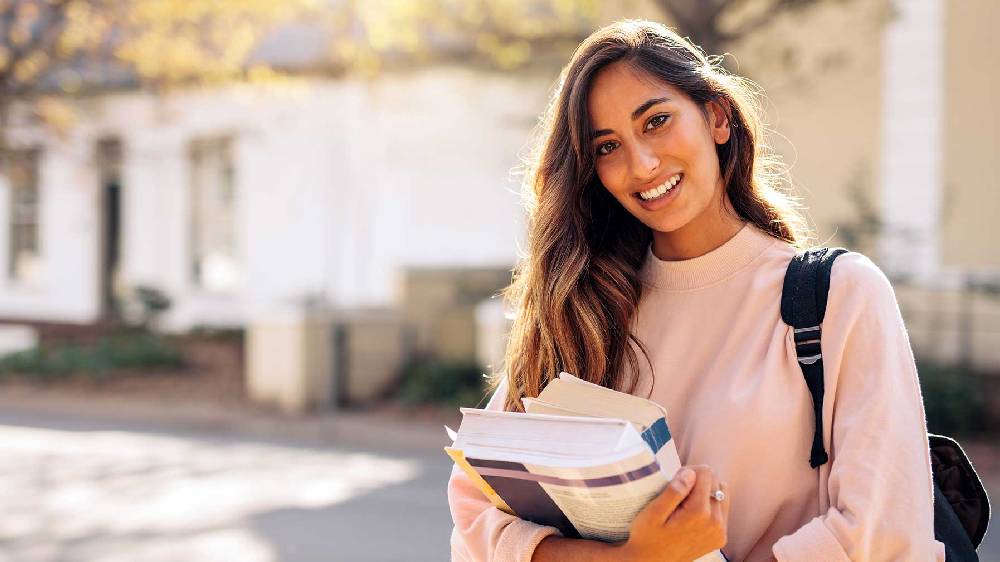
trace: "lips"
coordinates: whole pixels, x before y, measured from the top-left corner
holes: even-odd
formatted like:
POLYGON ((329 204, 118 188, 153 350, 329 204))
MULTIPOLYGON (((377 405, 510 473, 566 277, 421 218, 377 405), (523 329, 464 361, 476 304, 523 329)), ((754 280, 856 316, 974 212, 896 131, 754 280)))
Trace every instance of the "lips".
POLYGON ((660 187, 640 192, 632 193, 639 205, 646 211, 657 211, 671 204, 679 195, 686 185, 684 174, 680 174, 681 178, 668 189, 663 189, 663 185, 670 185, 670 183, 661 184, 660 187), (655 192, 659 190, 663 192, 649 200, 641 198, 640 193, 648 193, 651 191, 655 192))
POLYGON ((679 184, 680 184, 684 176, 683 172, 678 172, 668 177, 667 180, 655 187, 633 193, 633 196, 638 198, 642 201, 654 201, 665 196, 679 184))

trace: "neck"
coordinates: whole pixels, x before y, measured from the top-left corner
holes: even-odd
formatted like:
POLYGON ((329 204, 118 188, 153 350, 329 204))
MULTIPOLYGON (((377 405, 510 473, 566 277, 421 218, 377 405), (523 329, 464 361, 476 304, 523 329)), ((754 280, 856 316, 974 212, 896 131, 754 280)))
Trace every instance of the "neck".
POLYGON ((726 197, 717 212, 706 211, 703 215, 674 231, 668 232, 654 231, 652 250, 656 257, 665 261, 676 261, 690 259, 704 255, 719 247, 736 235, 745 226, 745 221, 739 218, 726 197))

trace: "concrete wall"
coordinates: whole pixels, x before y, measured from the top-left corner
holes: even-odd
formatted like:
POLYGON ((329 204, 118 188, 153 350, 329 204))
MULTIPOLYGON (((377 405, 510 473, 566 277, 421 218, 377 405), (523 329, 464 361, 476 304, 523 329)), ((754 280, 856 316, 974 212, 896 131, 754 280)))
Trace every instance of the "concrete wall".
POLYGON ((444 268, 414 268, 407 270, 404 278, 402 310, 404 319, 414 330, 414 351, 423 356, 429 356, 445 360, 471 360, 477 357, 477 309, 484 300, 489 300, 511 282, 511 268, 450 269, 444 268))
POLYGON ((920 358, 931 359, 945 364, 966 363, 975 370, 993 375, 1000 374, 1000 295, 974 294, 956 290, 930 289, 900 285, 896 285, 895 290, 915 354, 920 358))
POLYGON ((1000 63, 994 55, 996 51, 996 23, 1000 21, 1000 4, 994 0, 968 0, 960 2, 946 2, 945 19, 947 41, 945 50, 944 157, 942 219, 942 256, 945 266, 1000 275, 1000 258, 996 222, 1000 207, 1000 108, 996 101, 1000 85, 1000 63))
POLYGON ((333 375, 336 386, 336 399, 339 404, 361 404, 376 400, 396 390, 405 364, 410 357, 412 341, 411 327, 404 324, 400 314, 394 310, 362 310, 338 311, 334 318, 334 337, 333 348, 334 364, 333 375))
POLYGON ((768 127, 773 130, 770 141, 790 167, 793 184, 816 228, 816 244, 839 244, 838 226, 855 222, 857 216, 851 189, 859 189, 869 203, 879 208, 878 169, 880 160, 881 110, 881 50, 884 16, 875 2, 854 4, 849 11, 829 2, 804 15, 786 15, 742 44, 730 47, 739 71, 763 86, 767 101, 765 108, 768 127))
POLYGON ((883 217, 887 226, 881 241, 881 264, 888 274, 911 277, 922 283, 934 282, 941 271, 941 186, 943 179, 944 141, 943 135, 945 31, 943 21, 945 3, 940 0, 912 0, 895 4, 897 15, 886 29, 883 53, 883 127, 880 177, 883 217))

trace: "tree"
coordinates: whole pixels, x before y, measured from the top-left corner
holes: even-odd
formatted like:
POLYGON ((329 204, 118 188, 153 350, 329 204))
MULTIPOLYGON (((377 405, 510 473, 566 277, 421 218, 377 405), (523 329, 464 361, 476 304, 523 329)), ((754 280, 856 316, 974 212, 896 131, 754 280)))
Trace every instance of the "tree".
POLYGON ((48 94, 72 94, 87 86, 147 86, 155 89, 193 81, 219 81, 242 77, 255 70, 245 64, 261 36, 274 26, 321 9, 321 0, 92 0, 0 0, 0 153, 7 154, 11 106, 16 100, 35 101, 35 113, 42 117, 59 118, 58 104, 46 103, 48 94))
MULTIPOLYGON (((11 104, 16 100, 32 100, 35 115, 49 121, 69 120, 69 114, 54 100, 85 88, 142 87, 161 90, 177 84, 206 83, 273 76, 273 69, 265 62, 255 62, 253 56, 264 37, 284 25, 304 24, 320 29, 326 52, 311 70, 332 71, 358 70, 371 75, 391 65, 410 65, 415 61, 453 57, 469 61, 470 54, 500 68, 516 68, 546 53, 555 53, 558 61, 595 27, 603 6, 595 0, 285 0, 278 2, 270 0, 0 0, 0 154, 6 154, 11 104)), ((847 3, 853 0, 654 0, 676 29, 714 55, 759 30, 782 14, 803 12, 821 3, 847 3)))
POLYGON ((681 35, 690 37, 710 55, 721 54, 727 46, 737 43, 775 20, 779 16, 789 13, 803 13, 823 3, 833 3, 846 4, 852 0, 656 0, 657 6, 672 19, 681 35))
MULTIPOLYGON (((395 60, 410 62, 414 59, 442 58, 450 53, 468 59, 469 54, 480 55, 485 61, 502 68, 515 68, 549 54, 555 64, 563 63, 568 52, 590 33, 610 8, 593 0, 394 0, 388 1, 349 2, 338 18, 337 52, 344 54, 347 66, 357 65, 368 71, 379 70, 395 60)), ((665 18, 683 36, 689 37, 709 55, 719 55, 786 14, 803 14, 823 4, 849 4, 853 0, 653 0, 665 18)))

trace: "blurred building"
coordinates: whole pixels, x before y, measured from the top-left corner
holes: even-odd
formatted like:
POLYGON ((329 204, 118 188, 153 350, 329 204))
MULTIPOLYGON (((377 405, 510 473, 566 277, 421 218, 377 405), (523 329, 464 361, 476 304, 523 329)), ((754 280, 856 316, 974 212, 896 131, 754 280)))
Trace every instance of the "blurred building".
MULTIPOLYGON (((406 270, 478 270, 502 274, 514 264, 523 227, 515 170, 557 73, 505 72, 448 64, 391 73, 373 81, 312 78, 293 87, 253 88, 242 86, 159 95, 130 91, 73 100, 80 121, 65 135, 15 120, 11 136, 20 150, 0 193, 0 318, 85 323, 99 320, 131 288, 150 285, 167 293, 173 302, 163 326, 174 331, 209 325, 242 325, 260 309, 293 302, 320 301, 342 310, 395 307, 422 311, 420 289, 406 290, 406 270)), ((1000 304, 984 290, 970 306, 968 288, 1000 286, 1000 256, 992 223, 1000 207, 1000 108, 990 100, 1000 73, 992 52, 991 29, 1000 22, 1000 5, 993 1, 914 0, 888 3, 824 3, 807 15, 779 18, 742 45, 732 47, 738 68, 765 86, 769 125, 782 134, 772 141, 786 155, 823 244, 843 243, 870 253, 895 281, 916 347, 947 359, 969 359, 986 368, 1000 368, 1000 304)), ((650 3, 638 3, 630 16, 660 17, 650 3)))
POLYGON ((871 255, 892 280, 918 357, 961 363, 1000 373, 1000 250, 994 222, 1000 208, 1000 107, 991 101, 1000 75, 1000 63, 985 54, 993 51, 992 29, 1000 22, 1000 4, 990 0, 947 2, 943 0, 909 0, 887 2, 825 3, 804 17, 782 17, 736 50, 738 62, 767 90, 770 125, 780 133, 773 141, 792 165, 792 176, 817 227, 817 244, 843 244, 871 255))
POLYGON ((14 129, 24 154, 2 188, 0 215, 9 228, 0 230, 3 277, 0 307, 3 317, 62 322, 94 322, 131 287, 150 286, 166 292, 174 303, 163 320, 168 329, 242 324, 257 307, 318 299, 340 309, 395 305, 406 268, 463 267, 509 269, 515 260, 520 229, 518 183, 513 176, 549 84, 545 81, 451 67, 387 76, 375 82, 320 80, 273 88, 240 87, 158 96, 141 92, 106 95, 76 102, 81 121, 64 139, 45 129, 14 129))

